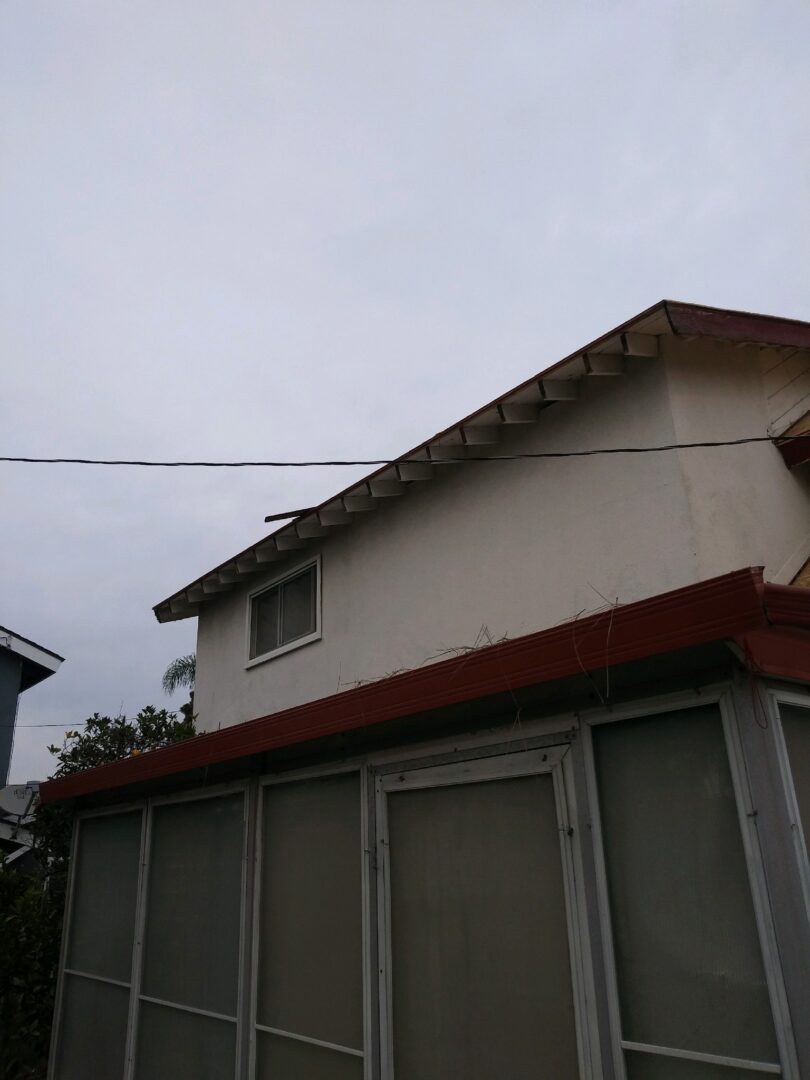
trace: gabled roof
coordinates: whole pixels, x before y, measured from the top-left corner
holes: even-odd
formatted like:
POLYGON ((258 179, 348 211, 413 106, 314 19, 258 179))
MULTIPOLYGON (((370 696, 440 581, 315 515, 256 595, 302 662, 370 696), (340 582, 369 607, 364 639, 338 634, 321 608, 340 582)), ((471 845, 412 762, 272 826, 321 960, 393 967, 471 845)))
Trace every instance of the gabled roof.
POLYGON ((49 781, 39 787, 42 803, 56 802, 152 781, 399 719, 434 713, 441 709, 567 678, 714 642, 732 642, 751 670, 810 682, 810 589, 763 584, 762 568, 748 568, 632 603, 621 605, 532 634, 475 650, 474 663, 468 654, 424 666, 272 714, 136 756, 49 781))
POLYGON ((771 316, 727 310, 667 300, 662 300, 477 410, 312 509, 307 510, 159 603, 154 609, 158 621, 165 622, 195 616, 202 605, 219 594, 234 589, 254 575, 268 572, 273 564, 353 520, 354 516, 374 509, 382 499, 405 494, 410 486, 430 479, 436 469, 491 452, 504 425, 533 423, 553 404, 577 399, 581 379, 622 375, 627 357, 657 357, 660 336, 704 337, 788 349, 810 349, 810 323, 771 316))
POLYGON ((20 690, 23 691, 40 682, 56 672, 63 661, 63 657, 0 625, 0 651, 4 650, 14 654, 20 658, 22 667, 20 690))

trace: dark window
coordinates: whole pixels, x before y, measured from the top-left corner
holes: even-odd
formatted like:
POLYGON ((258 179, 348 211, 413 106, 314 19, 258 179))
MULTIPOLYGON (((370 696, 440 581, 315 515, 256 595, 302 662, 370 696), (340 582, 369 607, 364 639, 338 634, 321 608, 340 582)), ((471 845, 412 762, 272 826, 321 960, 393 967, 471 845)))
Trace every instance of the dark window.
POLYGON ((317 566, 312 565, 252 597, 250 653, 251 659, 270 653, 286 645, 315 633, 316 625, 317 566))

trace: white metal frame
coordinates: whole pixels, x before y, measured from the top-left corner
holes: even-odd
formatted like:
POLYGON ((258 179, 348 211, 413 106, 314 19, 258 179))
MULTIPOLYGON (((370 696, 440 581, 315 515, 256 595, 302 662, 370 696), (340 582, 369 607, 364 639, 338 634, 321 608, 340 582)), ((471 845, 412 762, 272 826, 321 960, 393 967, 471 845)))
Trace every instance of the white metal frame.
POLYGON ((244 944, 246 931, 246 866, 249 829, 249 781, 245 779, 148 799, 147 827, 139 919, 136 932, 137 952, 134 959, 133 974, 137 971, 137 983, 133 982, 135 1003, 131 1017, 130 1056, 123 1080, 133 1080, 137 1063, 137 1048, 136 1043, 140 1005, 142 1001, 183 1012, 228 1022, 235 1024, 235 1053, 234 1078, 240 1077, 242 1070, 242 1057, 244 944), (146 912, 148 902, 154 810, 162 807, 223 797, 240 793, 243 797, 242 805, 243 821, 243 848, 239 914, 240 926, 236 1016, 233 1017, 174 1002, 158 999, 142 993, 141 978, 146 912))
POLYGON ((595 1049, 596 1025, 593 1013, 593 987, 580 859, 573 837, 580 831, 574 826, 573 783, 570 773, 570 747, 563 734, 559 743, 544 748, 509 751, 493 756, 469 756, 469 751, 458 760, 431 766, 428 762, 416 766, 404 759, 401 769, 378 774, 375 778, 376 836, 377 917, 381 1076, 383 1080, 394 1079, 390 872, 390 853, 386 796, 394 792, 494 781, 522 776, 551 774, 554 789, 557 824, 560 840, 579 1067, 582 1080, 596 1080, 601 1074, 595 1049))
POLYGON ((773 726, 780 773, 788 807, 793 844, 797 860, 806 910, 810 921, 810 856, 808 847, 810 840, 804 829, 794 783, 788 750, 783 730, 780 705, 790 705, 808 710, 808 723, 810 723, 810 693, 772 687, 767 689, 767 703, 768 717, 773 726))
POLYGON ((640 1052, 782 1076, 787 1080, 800 1080, 790 1017, 778 954, 765 877, 735 712, 728 684, 723 683, 691 691, 681 692, 635 701, 616 708, 600 708, 580 713, 597 876, 598 905, 605 959, 608 1001, 616 1080, 626 1080, 625 1050, 640 1052), (754 911, 780 1058, 780 1064, 689 1051, 634 1042, 623 1039, 599 800, 591 729, 597 725, 634 718, 659 716, 702 705, 716 705, 723 728, 754 911))
POLYGON ((370 867, 368 805, 368 781, 367 768, 360 758, 353 761, 291 771, 260 777, 256 806, 252 917, 250 994, 248 1023, 249 1027, 249 1048, 248 1075, 252 1078, 256 1075, 257 1055, 257 1032, 265 1032, 363 1059, 363 1080, 373 1080, 374 1064, 372 1049, 372 1022, 373 992, 370 943, 371 923, 369 902, 370 867), (314 781, 347 774, 359 774, 359 804, 361 848, 360 852, 362 919, 361 927, 363 998, 363 1051, 281 1029, 258 1024, 257 1017, 258 980, 262 859, 263 849, 262 832, 264 812, 264 793, 268 787, 291 783, 314 781))
MULTIPOLYGON (((69 868, 60 952, 58 974, 48 1066, 48 1078, 55 1078, 62 1034, 62 1019, 65 975, 79 976, 100 982, 121 986, 129 990, 130 996, 124 1059, 124 1075, 127 1076, 131 1035, 130 1025, 134 996, 134 965, 131 969, 131 981, 126 983, 67 968, 66 964, 71 934, 75 892, 77 856, 80 832, 83 822, 101 817, 140 813, 141 819, 139 863, 136 887, 136 927, 142 892, 143 863, 147 814, 146 802, 142 800, 83 812, 75 817, 70 844, 69 868)), ((133 937, 133 957, 136 949, 134 932, 133 937)))
POLYGON ((124 1063, 122 1080, 133 1080, 136 1066, 138 1019, 141 1000, 181 1011, 228 1021, 236 1026, 234 1078, 241 1077, 243 1070, 242 1054, 244 1015, 244 963, 246 932, 246 865, 250 832, 249 796, 249 780, 211 786, 86 812, 77 816, 71 844, 71 861, 63 936, 60 955, 60 969, 48 1074, 51 1080, 57 1080, 56 1072, 61 1034, 63 987, 65 974, 75 974, 128 988, 130 993, 124 1063), (145 924, 148 895, 154 809, 163 806, 225 796, 243 792, 243 866, 240 902, 240 946, 236 1018, 151 997, 141 992, 141 980, 145 924), (141 836, 130 983, 121 983, 65 968, 70 935, 73 900, 75 886, 75 860, 83 821, 102 816, 116 816, 137 811, 141 813, 141 836))
POLYGON ((322 567, 320 554, 316 554, 288 568, 249 592, 247 596, 246 613, 246 640, 245 651, 246 658, 245 668, 251 668, 320 639, 322 635, 322 567), (315 567, 315 628, 312 632, 285 643, 270 651, 251 658, 253 610, 254 600, 262 594, 281 585, 310 568, 315 567))

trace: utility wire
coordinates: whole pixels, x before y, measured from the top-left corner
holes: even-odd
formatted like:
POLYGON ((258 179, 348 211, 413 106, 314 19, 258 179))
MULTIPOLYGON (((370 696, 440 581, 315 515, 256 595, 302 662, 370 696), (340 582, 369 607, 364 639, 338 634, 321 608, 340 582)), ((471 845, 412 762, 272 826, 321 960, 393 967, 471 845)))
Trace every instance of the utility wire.
MULTIPOLYGON (((361 466, 383 466, 401 464, 410 459, 406 455, 397 458, 316 460, 285 461, 281 460, 205 461, 175 461, 54 457, 0 456, 0 462, 13 463, 115 466, 128 466, 154 468, 291 468, 361 466)), ((774 444, 803 439, 810 440, 810 433, 791 436, 756 436, 737 439, 664 444, 656 446, 599 448, 573 451, 547 451, 437 459, 423 459, 426 463, 438 465, 479 461, 506 461, 542 459, 572 458, 603 455, 657 453, 674 450, 726 447, 762 443, 774 444)))

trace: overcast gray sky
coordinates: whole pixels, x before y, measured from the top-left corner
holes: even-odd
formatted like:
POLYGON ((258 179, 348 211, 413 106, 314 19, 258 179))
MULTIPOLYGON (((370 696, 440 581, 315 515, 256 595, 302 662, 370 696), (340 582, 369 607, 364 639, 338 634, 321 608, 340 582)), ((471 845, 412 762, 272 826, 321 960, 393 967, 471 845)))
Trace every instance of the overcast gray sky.
MULTIPOLYGON (((0 454, 295 459, 396 454, 663 296, 810 319, 810 4, 805 0, 653 0, 599 3, 504 0, 140 0, 5 0, 0 9, 0 237, 0 454)), ((43 778, 52 766, 45 747, 68 727, 91 715, 166 703, 159 682, 168 661, 194 648, 194 621, 158 626, 151 605, 266 532, 263 515, 325 498, 359 470, 181 472, 0 464, 2 527, 0 622, 68 658, 57 675, 22 697, 11 779, 43 778)))

